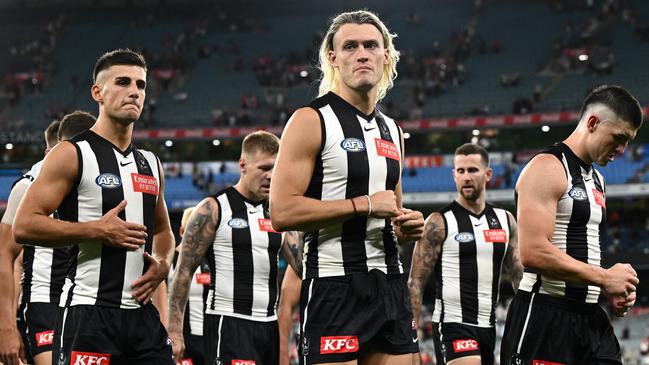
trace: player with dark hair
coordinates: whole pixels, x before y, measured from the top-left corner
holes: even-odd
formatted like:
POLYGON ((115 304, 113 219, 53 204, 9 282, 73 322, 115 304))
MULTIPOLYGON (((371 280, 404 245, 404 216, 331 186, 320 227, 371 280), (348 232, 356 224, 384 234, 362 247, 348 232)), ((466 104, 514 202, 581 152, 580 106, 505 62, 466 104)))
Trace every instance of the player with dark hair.
POLYGON ((635 302, 638 277, 631 265, 619 263, 608 269, 601 268, 601 234, 606 221, 606 185, 603 177, 593 166, 593 162, 604 167, 623 152, 642 124, 642 110, 637 100, 622 87, 605 85, 593 89, 585 99, 578 125, 568 138, 533 157, 521 174, 516 186, 518 215, 520 255, 525 272, 516 295, 509 307, 501 352, 501 364, 622 364, 620 348, 609 319, 597 302, 601 293, 608 295, 612 302, 615 316, 624 316, 635 302))
POLYGON ((167 277, 174 241, 164 198, 164 177, 159 159, 150 152, 138 149, 131 142, 134 124, 140 116, 145 97, 146 83, 146 63, 141 55, 133 51, 120 49, 103 54, 97 61, 93 73, 92 97, 99 105, 99 115, 95 124, 90 130, 61 143, 46 157, 40 174, 26 194, 16 215, 13 231, 17 242, 53 247, 72 246, 70 270, 61 297, 61 310, 55 333, 54 360, 61 364, 173 364, 171 348, 166 331, 150 299, 160 282, 167 277), (48 217, 57 208, 60 220, 48 217))

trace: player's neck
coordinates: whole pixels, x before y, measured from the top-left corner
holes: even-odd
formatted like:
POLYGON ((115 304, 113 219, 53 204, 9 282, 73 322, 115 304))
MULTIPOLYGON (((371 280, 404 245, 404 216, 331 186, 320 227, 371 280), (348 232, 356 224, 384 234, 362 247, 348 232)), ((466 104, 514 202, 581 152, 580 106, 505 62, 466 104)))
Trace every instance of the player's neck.
POLYGON ((265 197, 260 197, 253 193, 252 192, 251 190, 247 188, 245 183, 241 180, 239 180, 233 187, 245 198, 250 201, 255 202, 259 202, 265 199, 263 198, 265 197))
POLYGON ((133 127, 133 123, 126 124, 114 121, 100 114, 99 118, 91 130, 97 134, 110 142, 123 151, 127 149, 131 143, 133 127))
POLYGON ((486 199, 485 194, 481 194, 479 198, 475 200, 469 200, 460 195, 456 198, 456 202, 464 208, 474 214, 477 215, 481 214, 484 210, 486 206, 486 199))
POLYGON ((586 150, 587 143, 586 138, 583 133, 582 133, 577 129, 566 139, 563 141, 577 157, 587 164, 592 164, 593 162, 589 157, 586 150))
POLYGON ((375 88, 368 92, 354 90, 350 88, 343 85, 339 89, 336 93, 343 99, 365 114, 369 115, 375 110, 377 101, 377 92, 376 88, 375 88))

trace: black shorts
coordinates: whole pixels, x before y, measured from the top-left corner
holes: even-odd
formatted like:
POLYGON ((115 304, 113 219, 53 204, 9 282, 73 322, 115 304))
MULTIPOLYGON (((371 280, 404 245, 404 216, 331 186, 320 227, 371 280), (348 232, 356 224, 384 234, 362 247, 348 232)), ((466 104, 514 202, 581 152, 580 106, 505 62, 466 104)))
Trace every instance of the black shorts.
POLYGON ((26 347, 25 352, 26 357, 28 365, 34 363, 31 353, 28 348, 28 340, 26 334, 26 325, 24 319, 24 305, 21 305, 19 309, 17 314, 16 319, 17 328, 19 332, 24 345, 26 347))
POLYGON ((205 365, 204 348, 204 341, 203 336, 198 336, 190 334, 187 330, 183 337, 184 337, 185 350, 184 351, 183 358, 180 363, 183 365, 205 365))
POLYGON ((352 361, 374 351, 389 354, 398 354, 419 353, 419 348, 412 313, 409 293, 404 275, 387 275, 378 270, 373 270, 368 273, 348 276, 307 279, 303 281, 301 293, 301 329, 300 364, 352 361))
POLYGON ((164 327, 160 321, 158 311, 151 303, 137 309, 125 309, 85 305, 71 306, 59 311, 53 356, 53 362, 58 361, 59 365, 77 364, 116 365, 138 364, 155 365, 173 365, 171 342, 164 327))
POLYGON ((25 327, 26 349, 32 357, 44 352, 51 352, 53 344, 57 313, 59 309, 57 304, 47 303, 25 303, 21 305, 21 309, 25 323, 25 327))
POLYGON ((482 365, 494 365, 495 333, 495 327, 486 328, 467 325, 459 323, 442 323, 440 329, 440 324, 433 323, 433 339, 437 361, 438 365, 444 364, 456 359, 469 356, 480 356, 482 365))
POLYGON ((520 289, 509 307, 501 349, 501 365, 538 364, 568 364, 572 365, 589 364, 622 364, 620 347, 608 317, 599 304, 587 304, 542 294, 531 294, 520 289))
POLYGON ((204 330, 205 350, 207 365, 275 365, 279 363, 279 331, 277 321, 266 322, 254 321, 227 316, 204 314, 204 330))

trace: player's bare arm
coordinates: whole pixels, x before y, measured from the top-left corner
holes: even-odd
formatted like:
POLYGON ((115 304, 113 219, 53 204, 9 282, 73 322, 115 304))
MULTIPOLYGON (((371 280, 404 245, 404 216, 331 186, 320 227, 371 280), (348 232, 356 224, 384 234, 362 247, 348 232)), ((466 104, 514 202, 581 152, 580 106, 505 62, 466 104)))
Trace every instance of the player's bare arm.
MULTIPOLYGON (((411 241, 416 241, 422 238, 424 231, 424 221, 423 214, 419 211, 403 208, 402 199, 402 170, 399 176, 399 180, 395 189, 396 200, 401 214, 391 220, 395 229, 395 233, 400 243, 403 243, 411 241)), ((401 137, 401 147, 405 146, 403 137, 403 133, 400 133, 401 137)), ((402 150, 402 161, 404 161, 405 152, 403 147, 402 150)))
MULTIPOLYGON (((303 196, 306 191, 314 169, 316 158, 320 151, 322 136, 319 116, 316 111, 310 108, 302 108, 297 110, 289 120, 283 132, 277 159, 271 180, 270 199, 271 218, 274 229, 281 231, 291 230, 306 231, 311 231, 345 221, 356 215, 368 215, 370 204, 365 196, 360 196, 350 199, 326 201, 321 201, 303 196)), ((399 215, 395 193, 391 191, 381 191, 370 196, 372 210, 370 216, 384 218, 393 217, 399 215)))
POLYGON ((104 215, 100 220, 80 223, 57 220, 48 216, 59 206, 76 182, 78 171, 77 153, 75 148, 70 142, 62 142, 57 145, 46 157, 39 175, 28 190, 21 202, 15 217, 13 228, 14 236, 17 242, 25 244, 35 244, 48 247, 63 247, 68 246, 73 242, 102 242, 109 245, 134 250, 145 243, 146 229, 143 225, 124 221, 117 214, 126 207, 126 202, 124 201, 104 215))
POLYGON ((419 326, 423 296, 423 291, 426 285, 428 279, 433 271, 438 258, 446 236, 446 229, 442 215, 438 213, 432 213, 426 220, 423 237, 416 242, 412 258, 412 262, 408 284, 412 304, 413 318, 417 326, 419 326))
POLYGON ((184 350, 183 333, 183 324, 184 312, 188 297, 190 282, 194 273, 208 249, 214 240, 219 217, 218 203, 212 198, 205 198, 196 208, 190 217, 181 242, 182 248, 179 255, 175 272, 171 284, 171 294, 169 300, 169 336, 172 342, 174 359, 179 362, 184 350))
POLYGON ((292 268, 293 267, 288 267, 283 278, 281 289, 280 303, 278 313, 279 338, 280 344, 280 365, 289 365, 288 342, 288 338, 291 332, 293 307, 299 304, 300 296, 301 282, 300 278, 292 268))
POLYGON ((0 223, 0 293, 4 293, 0 297, 0 339, 0 363, 9 364, 18 364, 21 357, 25 363, 24 346, 16 325, 16 296, 14 274, 14 260, 19 256, 22 246, 16 243, 13 238, 10 225, 4 223, 0 223))
POLYGON ((148 270, 131 284, 133 297, 142 303, 148 302, 161 282, 167 278, 173 254, 175 238, 172 231, 165 200, 164 199, 164 174, 160 163, 158 163, 158 168, 160 172, 160 182, 156 207, 154 218, 155 220, 155 229, 153 233, 152 250, 152 256, 145 252, 143 257, 148 264, 148 270))
POLYGON ((555 221, 555 217, 558 201, 567 188, 567 179, 561 163, 554 156, 542 154, 532 159, 522 172, 516 186, 518 194, 518 233, 521 262, 524 267, 531 268, 545 275, 574 283, 582 283, 599 286, 606 292, 613 295, 627 295, 634 291, 639 281, 635 272, 629 264, 617 264, 609 269, 605 269, 576 260, 560 250, 551 243, 555 221))
POLYGON ((507 212, 507 214, 510 230, 510 234, 508 246, 502 269, 502 279, 510 281, 514 290, 516 292, 523 275, 523 267, 521 263, 518 247, 518 229, 516 220, 510 212, 507 212))
POLYGON ((298 277, 302 277, 303 261, 303 239, 304 233, 296 231, 288 231, 283 233, 282 251, 285 259, 297 275, 298 277))

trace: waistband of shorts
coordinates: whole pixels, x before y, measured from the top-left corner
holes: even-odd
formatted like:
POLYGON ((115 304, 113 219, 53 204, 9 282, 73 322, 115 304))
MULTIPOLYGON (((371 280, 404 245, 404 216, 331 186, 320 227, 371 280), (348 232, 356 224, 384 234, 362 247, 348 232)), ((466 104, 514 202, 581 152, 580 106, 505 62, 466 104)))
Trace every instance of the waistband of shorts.
POLYGON ((338 276, 330 276, 311 278, 307 278, 306 280, 314 279, 314 281, 327 282, 333 282, 348 283, 352 282, 356 278, 360 277, 377 276, 382 276, 389 281, 407 278, 406 273, 402 273, 386 274, 379 270, 375 269, 367 272, 361 273, 356 273, 348 275, 338 276))
MULTIPOLYGON (((544 294, 535 293, 533 298, 534 304, 539 304, 551 306, 560 309, 583 314, 589 314, 595 311, 600 306, 596 303, 590 303, 580 302, 569 298, 553 296, 544 294)), ((532 300, 532 293, 530 292, 518 289, 516 297, 522 301, 529 302, 532 300)))

